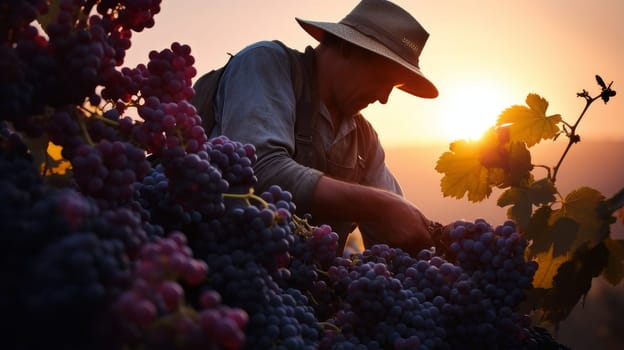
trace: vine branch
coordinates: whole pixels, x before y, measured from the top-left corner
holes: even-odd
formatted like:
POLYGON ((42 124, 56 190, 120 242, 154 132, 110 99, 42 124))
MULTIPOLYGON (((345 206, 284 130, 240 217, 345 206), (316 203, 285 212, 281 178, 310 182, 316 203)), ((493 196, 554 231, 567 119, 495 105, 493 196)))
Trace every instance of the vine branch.
MULTIPOLYGON (((579 117, 574 124, 570 126, 569 124, 564 122, 571 130, 565 132, 568 139, 568 143, 562 155, 553 169, 551 180, 554 183, 556 180, 557 175, 562 163, 569 151, 572 145, 580 141, 580 136, 575 132, 580 122, 586 113, 590 105, 597 99, 601 97, 601 95, 594 97, 590 97, 586 91, 584 91, 578 95, 586 99, 586 104, 579 117)), ((550 178, 550 171, 549 176, 550 178)))

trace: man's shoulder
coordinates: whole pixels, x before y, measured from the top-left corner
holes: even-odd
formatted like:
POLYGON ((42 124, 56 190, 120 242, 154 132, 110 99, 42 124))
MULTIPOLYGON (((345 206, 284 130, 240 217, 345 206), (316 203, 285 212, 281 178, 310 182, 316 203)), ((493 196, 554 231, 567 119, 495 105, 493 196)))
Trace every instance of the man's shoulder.
POLYGON ((275 40, 265 40, 261 41, 258 41, 248 45, 241 50, 237 55, 244 56, 242 55, 256 54, 262 52, 272 55, 287 56, 287 53, 285 49, 290 49, 288 46, 275 40))

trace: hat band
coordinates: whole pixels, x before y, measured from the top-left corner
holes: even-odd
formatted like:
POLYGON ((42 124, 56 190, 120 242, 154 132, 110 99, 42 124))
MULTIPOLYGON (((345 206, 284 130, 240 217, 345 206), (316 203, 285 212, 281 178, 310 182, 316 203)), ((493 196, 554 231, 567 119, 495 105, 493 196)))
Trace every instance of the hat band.
POLYGON ((339 22, 348 26, 361 33, 374 39, 414 66, 419 68, 419 56, 423 46, 417 44, 417 42, 410 40, 407 35, 403 35, 399 41, 390 39, 396 35, 394 35, 364 18, 350 14, 339 22))

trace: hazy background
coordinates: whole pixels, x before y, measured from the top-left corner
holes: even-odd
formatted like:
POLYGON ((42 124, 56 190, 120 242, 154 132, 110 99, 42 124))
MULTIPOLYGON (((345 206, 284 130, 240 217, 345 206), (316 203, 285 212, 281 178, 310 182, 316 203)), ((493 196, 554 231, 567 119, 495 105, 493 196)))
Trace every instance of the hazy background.
MULTIPOLYGON (((560 113, 567 122, 574 123, 585 104, 576 94, 586 88, 593 96, 600 92, 593 75, 600 74, 619 93, 607 105, 598 100, 591 108, 579 128, 582 142, 574 146, 561 169, 557 185, 563 195, 580 186, 591 186, 609 197, 624 186, 624 89, 624 0, 534 0, 512 1, 488 0, 462 0, 414 1, 394 1, 413 14, 431 35, 421 57, 421 70, 438 86, 440 97, 432 100, 414 98, 400 91, 393 92, 386 106, 372 105, 363 112, 376 128, 386 149, 388 165, 400 180, 407 196, 431 218, 443 222, 481 217, 495 225, 505 220, 505 210, 495 205, 500 192, 495 191, 488 200, 475 204, 467 201, 442 197, 439 186, 441 175, 434 170, 436 160, 448 147, 449 142, 462 138, 475 138, 495 121, 500 111, 514 104, 523 104, 528 93, 536 93, 549 100, 548 114, 560 113)), ((299 27, 294 18, 336 22, 344 17, 358 2, 353 0, 163 0, 161 13, 156 16, 156 27, 134 35, 125 65, 132 67, 147 62, 148 51, 164 49, 175 41, 191 45, 196 61, 195 67, 202 73, 224 64, 228 57, 254 41, 278 39, 299 50, 317 43, 299 27)), ((559 340, 573 349, 621 349, 624 345, 624 287, 613 288, 596 279, 584 308, 578 306, 570 318, 561 325, 559 340)), ((565 138, 555 142, 543 143, 531 149, 534 162, 554 166, 565 146, 565 138)), ((617 238, 624 238, 623 224, 612 225, 612 234, 617 238)))
MULTIPOLYGON (((395 2, 410 12, 429 32, 430 36, 420 59, 422 71, 438 86, 440 97, 432 100, 414 98, 401 91, 393 92, 387 106, 371 105, 365 113, 377 128, 383 143, 387 146, 452 140, 475 135, 493 122, 501 110, 513 104, 523 104, 528 93, 538 93, 550 101, 549 112, 562 114, 565 120, 573 122, 581 110, 583 101, 575 96, 580 90, 599 91, 593 75, 600 74, 606 82, 615 81, 614 89, 624 85, 624 0, 534 0, 512 1, 488 0, 445 0, 429 1, 401 0, 395 2)), ((192 46, 198 72, 205 72, 226 62, 229 53, 235 53, 253 41, 278 39, 302 51, 307 45, 316 45, 316 41, 300 28, 294 17, 322 21, 339 21, 359 2, 354 0, 164 0, 155 27, 135 35, 125 63, 130 66, 146 61, 149 50, 167 48, 174 40, 192 46)), ((598 104, 590 111, 595 121, 583 126, 582 138, 622 139, 624 135, 622 128, 624 98, 616 98, 607 105, 598 104)))

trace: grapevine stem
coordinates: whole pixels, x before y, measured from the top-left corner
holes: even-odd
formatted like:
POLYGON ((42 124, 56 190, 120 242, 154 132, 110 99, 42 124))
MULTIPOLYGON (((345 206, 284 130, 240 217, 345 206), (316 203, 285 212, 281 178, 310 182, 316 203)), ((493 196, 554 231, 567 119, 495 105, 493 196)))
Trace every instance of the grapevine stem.
POLYGON ((570 128, 574 127, 573 126, 564 120, 560 121, 565 125, 570 128))
POLYGON ((301 218, 295 214, 292 216, 293 222, 294 222, 297 229, 297 233, 306 237, 311 235, 311 230, 312 232, 314 228, 313 226, 309 224, 307 220, 303 218, 301 218))
POLYGON ((318 269, 315 269, 315 273, 316 272, 327 277, 328 276, 328 272, 318 269))
POLYGON ((538 164, 533 164, 533 167, 540 167, 546 169, 547 173, 547 177, 550 178, 551 178, 551 168, 549 166, 538 164))
POLYGON ((108 119, 98 114, 94 113, 93 115, 92 113, 92 117, 105 123, 115 127, 119 126, 119 123, 115 121, 108 119))
POLYGON ((184 139, 180 128, 176 128, 176 133, 180 142, 182 142, 185 147, 186 145, 185 139, 184 139))
POLYGON ((315 305, 319 305, 318 301, 316 300, 310 291, 307 291, 306 293, 311 300, 315 305))
POLYGON ((108 119, 104 117, 100 114, 91 111, 83 106, 79 106, 80 109, 91 118, 94 118, 112 126, 116 126, 115 127, 119 126, 119 123, 115 121, 108 119))
POLYGON ((551 180, 554 183, 561 165, 573 144, 579 141, 578 135, 576 133, 576 129, 587 111, 589 107, 594 101, 600 97, 600 95, 592 98, 590 97, 586 97, 586 103, 584 108, 579 117, 574 124, 575 125, 570 126, 566 123, 564 123, 570 127, 570 131, 567 135, 569 140, 567 145, 563 153, 555 167, 553 168, 553 172, 551 180))
POLYGON ((92 146, 95 144, 90 136, 90 135, 85 124, 84 118, 78 116, 77 119, 84 136, 87 143, 92 146))
POLYGON ((223 196, 227 198, 236 198, 245 200, 246 204, 250 205, 250 199, 253 199, 259 202, 264 208, 268 208, 269 206, 267 202, 262 198, 259 196, 254 194, 254 190, 252 186, 249 191, 248 193, 244 194, 224 193, 223 196))
POLYGON ((329 328, 331 328, 337 332, 339 332, 342 330, 339 327, 331 323, 327 322, 321 322, 317 323, 322 327, 329 328))

